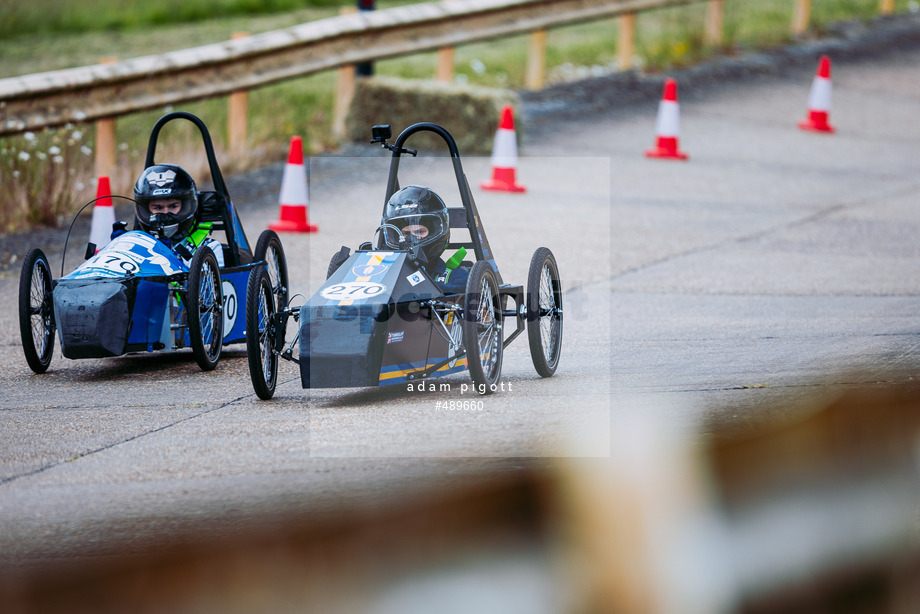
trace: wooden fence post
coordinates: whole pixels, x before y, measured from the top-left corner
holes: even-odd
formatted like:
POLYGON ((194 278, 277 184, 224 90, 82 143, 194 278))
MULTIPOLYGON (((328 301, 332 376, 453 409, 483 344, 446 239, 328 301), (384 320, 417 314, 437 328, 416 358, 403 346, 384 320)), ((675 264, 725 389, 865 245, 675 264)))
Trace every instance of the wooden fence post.
MULTIPOLYGON (((438 50, 437 53, 436 79, 441 82, 449 82, 453 81, 454 75, 455 51, 455 47, 445 47, 438 50)), ((448 3, 458 3, 463 0, 443 0, 448 3)))
MULTIPOLYGON (((95 121, 96 132, 95 155, 94 171, 96 177, 107 176, 111 177, 115 169, 115 154, 116 150, 115 123, 115 118, 106 118, 95 121)), ((109 64, 118 62, 117 58, 110 57, 100 59, 100 64, 109 64)))
POLYGON ((438 50, 437 56, 436 79, 441 82, 452 82, 454 74, 454 67, 455 49, 452 47, 445 47, 438 50))
MULTIPOLYGON (((228 106, 228 142, 231 155, 238 156, 243 154, 246 146, 248 130, 247 124, 248 106, 248 93, 244 90, 232 93, 229 97, 228 106)), ((245 32, 236 32, 231 35, 231 40, 241 39, 250 35, 245 32)))
POLYGON ((349 64, 337 68, 337 86, 332 131, 334 139, 341 139, 345 137, 346 129, 346 119, 350 105, 354 95, 355 87, 355 64, 349 64))
MULTIPOLYGON (((345 137, 347 115, 355 90, 355 78, 356 64, 341 65, 337 70, 337 78, 336 95, 333 112, 332 133, 334 139, 340 140, 345 137)), ((340 7, 339 15, 349 15, 357 13, 357 7, 340 7)))
POLYGON ((811 0, 796 0, 792 25, 792 33, 795 35, 800 35, 807 31, 810 18, 811 0))
POLYGON ((530 90, 538 90, 543 87, 545 79, 545 61, 547 34, 546 29, 540 29, 532 32, 530 36, 527 70, 526 69, 525 87, 530 90))
POLYGON ((705 25, 705 43, 711 46, 718 47, 722 45, 723 39, 724 7, 724 0, 708 0, 705 25))
POLYGON ((619 17, 619 33, 617 55, 618 66, 620 70, 629 70, 633 68, 636 13, 626 13, 619 17))

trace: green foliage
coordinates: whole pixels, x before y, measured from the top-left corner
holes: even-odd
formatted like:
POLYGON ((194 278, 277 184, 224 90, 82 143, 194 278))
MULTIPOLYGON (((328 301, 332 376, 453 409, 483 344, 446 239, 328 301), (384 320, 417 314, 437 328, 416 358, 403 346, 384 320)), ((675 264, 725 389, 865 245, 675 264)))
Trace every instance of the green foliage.
POLYGON ((190 23, 241 15, 246 16, 274 14, 298 10, 305 7, 322 8, 336 7, 343 4, 342 0, 158 0, 154 2, 139 2, 135 0, 95 0, 91 3, 63 0, 4 0, 0 16, 0 37, 15 36, 32 33, 69 33, 114 30, 126 30, 149 26, 190 23))
POLYGON ((71 211, 71 194, 73 189, 82 189, 92 166, 92 149, 85 140, 84 132, 77 127, 69 126, 60 130, 46 130, 38 134, 27 132, 17 138, 0 140, 0 185, 4 186, 0 208, 0 234, 34 226, 59 224, 60 218, 71 211))
POLYGON ((812 6, 812 22, 820 24, 835 21, 857 19, 869 19, 878 15, 879 5, 879 0, 837 0, 833 2, 815 2, 812 6))
MULTIPOLYGON (((456 140, 459 149, 468 154, 489 154, 493 143, 494 129, 498 122, 501 106, 515 103, 515 98, 509 91, 437 82, 400 79, 387 76, 358 80, 347 123, 348 139, 357 142, 368 141, 370 126, 385 123, 391 124, 395 135, 417 121, 431 121, 447 127, 456 140), (419 115, 420 109, 424 109, 424 118, 419 115)), ((443 151, 444 145, 440 138, 432 135, 421 134, 413 138, 412 148, 443 151)))
POLYGON ((700 3, 683 7, 664 9, 651 14, 647 13, 641 14, 637 21, 636 47, 643 67, 649 71, 659 71, 683 67, 700 61, 705 55, 703 40, 706 4, 700 3))

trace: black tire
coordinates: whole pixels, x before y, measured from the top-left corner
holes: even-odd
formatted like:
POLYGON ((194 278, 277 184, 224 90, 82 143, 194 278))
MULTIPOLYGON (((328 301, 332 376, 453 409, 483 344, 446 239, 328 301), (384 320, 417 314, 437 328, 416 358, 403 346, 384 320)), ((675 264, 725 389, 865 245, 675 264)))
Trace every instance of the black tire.
POLYGON ((289 294, 288 277, 288 271, 286 259, 280 239, 273 230, 265 230, 261 234, 257 242, 254 254, 255 260, 265 262, 275 300, 275 307, 278 312, 286 308, 289 294))
POLYGON ((196 361, 202 370, 209 371, 215 368, 219 360, 223 343, 223 302, 221 276, 216 258, 212 250, 203 247, 196 250, 191 260, 186 293, 186 310, 190 341, 196 361))
POLYGON ((349 250, 344 248, 333 255, 327 269, 326 279, 330 278, 350 256, 349 250))
POLYGON ((549 248, 541 247, 535 251, 530 264, 526 292, 527 314, 527 327, 531 356, 536 371, 543 377, 550 377, 555 373, 560 359, 563 325, 562 288, 555 259, 549 248))
POLYGON ((277 383, 278 355, 274 350, 274 330, 272 326, 272 319, 276 311, 273 291, 269 274, 264 266, 259 265, 250 272, 247 287, 246 310, 246 339, 249 370, 253 387, 259 398, 266 400, 272 398, 277 383))
POLYGON ((19 290, 19 318, 23 349, 28 366, 36 373, 44 373, 48 368, 52 358, 56 327, 54 319, 52 293, 53 286, 52 277, 48 260, 42 250, 37 248, 28 251, 21 270, 19 290))
POLYGON ((470 272, 463 301, 463 339, 470 375, 480 394, 491 394, 500 378, 503 352, 502 311, 497 279, 490 265, 483 260, 474 264, 470 272))

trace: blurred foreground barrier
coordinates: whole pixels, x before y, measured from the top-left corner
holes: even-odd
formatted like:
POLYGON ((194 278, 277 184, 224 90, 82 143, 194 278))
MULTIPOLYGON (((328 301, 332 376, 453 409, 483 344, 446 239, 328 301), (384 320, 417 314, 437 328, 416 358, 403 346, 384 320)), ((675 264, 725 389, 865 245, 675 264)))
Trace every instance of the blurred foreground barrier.
MULTIPOLYGON (((387 612, 379 605, 386 600, 402 601, 398 588, 439 570, 450 578, 458 563, 493 565, 510 551, 531 553, 531 545, 544 542, 536 511, 541 510, 539 478, 526 470, 490 478, 449 492, 411 495, 403 493, 398 503, 356 498, 358 504, 308 518, 272 518, 270 513, 238 524, 249 529, 214 535, 215 520, 166 532, 149 553, 129 555, 118 552, 137 551, 138 543, 91 544, 86 551, 37 566, 34 561, 22 568, 0 568, 0 608, 5 614, 38 613, 123 614, 129 612, 194 612, 274 614, 387 612)), ((388 610, 400 614, 419 609, 401 608, 388 610)))
POLYGON ((613 426, 612 459, 602 462, 578 461, 570 466, 563 481, 573 539, 569 550, 581 581, 578 611, 653 614, 755 612, 764 614, 870 612, 906 614, 920 609, 920 389, 872 388, 844 390, 833 401, 789 412, 788 418, 694 442, 695 434, 652 422, 638 421, 613 426))
POLYGON ((144 556, 85 557, 78 565, 0 569, 0 600, 6 613, 165 611, 170 612, 484 612, 675 614, 761 613, 765 614, 878 612, 904 614, 920 612, 920 543, 918 539, 920 432, 920 390, 876 387, 843 389, 831 400, 784 412, 785 416, 748 429, 711 435, 639 418, 613 421, 611 458, 510 461, 502 471, 476 482, 386 504, 344 508, 323 519, 290 518, 250 534, 215 540, 173 535, 175 546, 144 556))

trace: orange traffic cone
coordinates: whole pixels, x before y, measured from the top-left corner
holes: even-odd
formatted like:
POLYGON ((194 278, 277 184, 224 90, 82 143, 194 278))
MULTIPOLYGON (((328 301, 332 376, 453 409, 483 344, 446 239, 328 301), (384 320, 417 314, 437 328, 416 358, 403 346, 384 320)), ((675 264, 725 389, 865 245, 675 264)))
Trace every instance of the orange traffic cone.
POLYGON ((99 200, 94 201, 91 227, 90 242, 96 244, 96 253, 107 244, 110 240, 115 218, 111 196, 110 181, 108 176, 99 176, 96 196, 99 200))
POLYGON ((677 83, 672 77, 665 80, 662 98, 659 105, 656 121, 656 147, 645 152, 646 157, 682 160, 688 159, 688 155, 679 150, 679 106, 677 94, 677 83))
POLYGON ((500 122, 495 135, 493 150, 491 159, 493 168, 491 181, 481 184, 481 189, 496 191, 503 191, 521 193, 526 191, 525 187, 516 183, 517 152, 517 145, 512 106, 505 105, 502 110, 500 122))
POLYGON ((280 232, 316 232, 318 227, 308 223, 308 192, 306 172, 303 157, 302 137, 294 136, 291 140, 288 160, 284 169, 279 201, 280 205, 279 220, 268 225, 269 229, 280 232))
POLYGON ((830 111, 832 94, 831 73, 831 62, 827 56, 821 56, 815 76, 813 80, 808 100, 808 116, 797 125, 804 130, 831 133, 835 132, 834 128, 828 121, 830 111))

